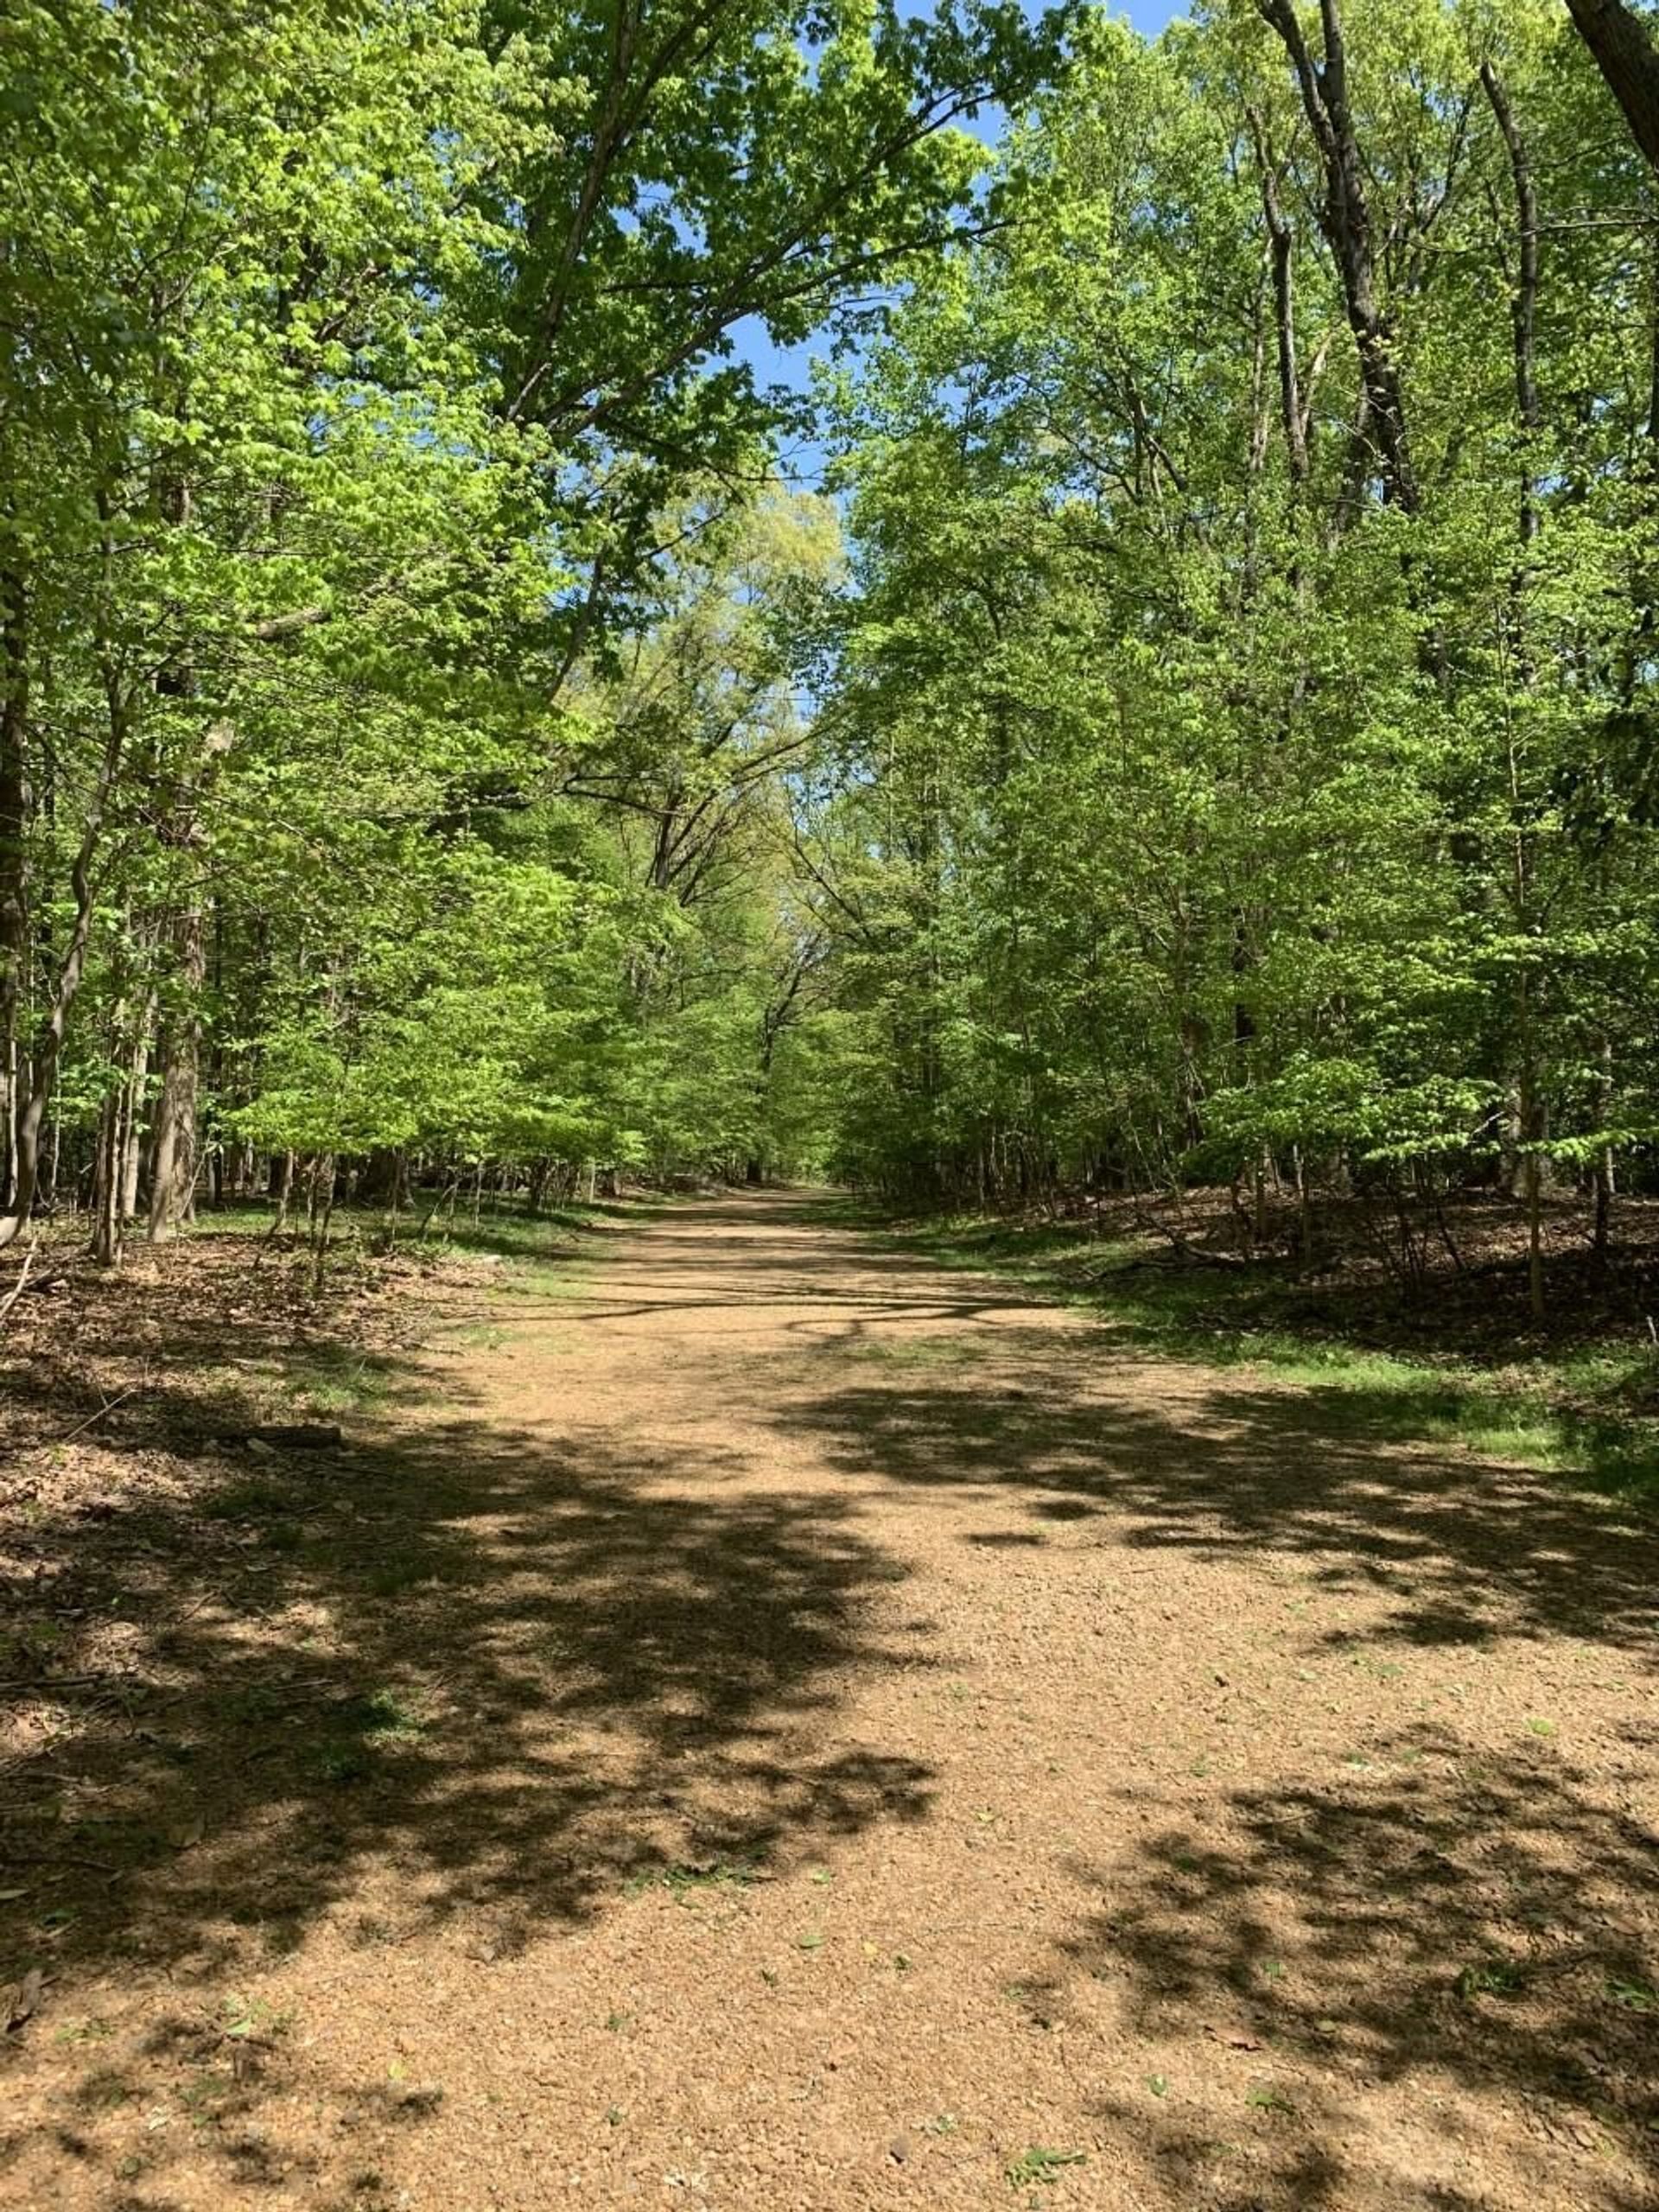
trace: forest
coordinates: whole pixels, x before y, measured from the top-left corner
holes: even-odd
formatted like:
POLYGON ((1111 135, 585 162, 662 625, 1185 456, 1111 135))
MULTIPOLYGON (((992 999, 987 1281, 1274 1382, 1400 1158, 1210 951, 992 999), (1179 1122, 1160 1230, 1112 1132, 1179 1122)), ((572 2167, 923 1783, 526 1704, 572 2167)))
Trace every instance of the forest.
POLYGON ((542 2212, 555 2202, 756 2211, 1640 2212, 1659 2179, 1651 1680, 1659 1382, 1659 0, 0 0, 0 2209, 124 2212, 542 2212))
POLYGON ((9 11, 0 425, 0 974, 6 1239, 74 1209, 103 1262, 227 1199, 403 1204, 416 1185, 563 1192, 619 1173, 828 1175, 931 1206, 1227 1185, 1256 1217, 1292 1193, 1312 1253, 1320 1193, 1368 1192, 1400 1214, 1407 1265, 1447 1193, 1503 1189, 1531 1210, 1539 1313, 1542 1209, 1570 1191, 1605 1253, 1620 1189, 1643 1190, 1657 1119, 1654 743, 1659 357, 1650 41, 1625 8, 1376 0, 1359 9, 1214 5, 1150 43, 1098 10, 1030 21, 1002 4, 931 22, 863 8, 570 15, 537 5, 28 5, 9 11), (823 335, 812 389, 767 382, 745 353, 761 327, 775 347, 823 335), (998 148, 962 126, 992 101, 1012 118, 998 148), (810 490, 783 461, 792 436, 823 459, 810 490))

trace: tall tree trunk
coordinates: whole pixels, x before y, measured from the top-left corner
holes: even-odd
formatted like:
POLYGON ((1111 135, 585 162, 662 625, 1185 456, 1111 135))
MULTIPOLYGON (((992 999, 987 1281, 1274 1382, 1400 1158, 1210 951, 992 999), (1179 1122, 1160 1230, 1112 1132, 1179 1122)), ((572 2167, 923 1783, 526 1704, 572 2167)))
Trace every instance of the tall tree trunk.
POLYGON ((289 1149, 273 1156, 270 1172, 270 1194, 276 1203, 271 1233, 277 1234, 286 1228, 292 1204, 296 1161, 295 1151, 289 1149))
POLYGON ((1390 327, 1378 298, 1375 246, 1363 164, 1350 105, 1345 42, 1338 0, 1319 0, 1325 55, 1321 62, 1313 57, 1303 34, 1294 0, 1256 0, 1259 12, 1284 43, 1325 173, 1321 220, 1337 261, 1347 319, 1356 342, 1369 422, 1386 496, 1409 514, 1419 511, 1420 495, 1411 456, 1404 403, 1390 327))
POLYGON ((148 1022, 148 1007, 135 1014, 124 993, 118 1000, 111 1017, 108 1057, 112 1072, 105 1090, 95 1141, 92 1207, 92 1255, 97 1263, 111 1268, 119 1264, 123 1249, 127 1167, 130 1152, 136 1144, 142 1077, 139 1072, 148 1022))
POLYGON ((118 1266, 121 1255, 122 1233, 120 1190, 125 1132, 124 1113, 124 1085, 109 1090, 103 1103, 97 1135, 93 1179, 92 1254, 98 1265, 118 1266))
POLYGON ((62 1128, 60 1100, 54 1098, 49 1139, 38 1186, 41 1198, 48 1210, 55 1205, 62 1147, 62 1128))
MULTIPOLYGON (((1614 1147, 1605 1143, 1597 1151, 1593 1175, 1594 1206, 1592 1249, 1598 1261, 1605 1261, 1610 1249, 1611 1207, 1616 1188, 1614 1147)), ((1614 1100, 1614 1052, 1611 1039, 1604 1035, 1600 1044, 1600 1068, 1596 1084, 1598 1117, 1605 1129, 1611 1120, 1614 1100)))
POLYGON ((46 1111, 54 1090, 69 1014, 83 978, 96 899, 92 865, 102 837, 105 814, 128 733, 127 715, 110 683, 110 724, 105 747, 70 873, 73 918, 45 1022, 27 1062, 20 1061, 20 1079, 26 1065, 28 1090, 16 1122, 17 1168, 9 1212, 0 1219, 0 1250, 16 1240, 29 1220, 38 1183, 46 1111))
POLYGON ((138 1192, 143 1155, 143 1089, 148 1072, 154 1004, 153 996, 142 1008, 136 1029, 128 1071, 118 1211, 123 1223, 135 1219, 138 1210, 138 1192))
POLYGON ((1512 282, 1511 308, 1516 408, 1522 435, 1519 530, 1522 546, 1531 545, 1537 528, 1533 454, 1530 450, 1541 418, 1535 374, 1535 330, 1539 283, 1538 213, 1528 149, 1518 128, 1503 79, 1490 60, 1482 66, 1481 79, 1510 156, 1516 199, 1516 261, 1512 282))
POLYGON ((27 838, 30 810, 27 747, 29 704, 26 641, 27 596, 22 575, 10 569, 0 573, 0 1054, 3 1059, 4 1108, 3 1144, 0 1146, 0 1203, 14 1205, 18 1173, 17 1121, 25 1097, 23 1020, 29 970, 29 934, 27 838))
MULTIPOLYGON (((1528 581, 1525 556, 1538 530, 1532 446, 1541 417, 1535 378, 1535 350, 1539 276, 1536 200, 1529 157, 1500 74, 1490 60, 1481 67, 1481 81, 1509 156, 1516 200, 1516 262, 1510 298, 1516 406, 1523 445, 1517 519, 1522 556, 1511 580, 1510 619, 1515 631, 1516 680, 1529 688, 1534 674, 1522 629, 1528 581)), ((1516 1081, 1516 1132, 1521 1147, 1521 1179, 1528 1223, 1529 1307, 1535 1322, 1544 1319, 1545 1299, 1541 1229, 1545 1162, 1540 1148, 1547 1135, 1547 1109, 1541 1093, 1533 987, 1524 972, 1518 986, 1517 1032, 1520 1061, 1516 1081)), ((1526 923, 1532 897, 1532 842, 1524 830, 1515 735, 1511 726, 1509 752, 1510 801, 1515 817, 1514 898, 1516 924, 1526 923)))
POLYGON ((1659 170, 1659 52, 1644 22, 1621 0, 1567 0, 1568 11, 1605 81, 1618 103, 1639 148, 1654 168, 1659 170))
POLYGON ((1252 110, 1249 118, 1255 149, 1264 217, 1268 233, 1274 314, 1281 416, 1292 482, 1300 494, 1307 483, 1310 469, 1307 418, 1304 406, 1297 350, 1294 264, 1294 228, 1283 209, 1278 189, 1278 176, 1260 119, 1252 110))
POLYGON ((179 1001, 167 1024, 162 1040, 162 1083, 156 1102, 151 1160, 149 1234, 151 1243, 164 1242, 194 1215, 194 1194, 197 1171, 197 1121, 201 1036, 200 995, 206 975, 203 919, 200 902, 192 897, 175 927, 175 950, 179 1001))

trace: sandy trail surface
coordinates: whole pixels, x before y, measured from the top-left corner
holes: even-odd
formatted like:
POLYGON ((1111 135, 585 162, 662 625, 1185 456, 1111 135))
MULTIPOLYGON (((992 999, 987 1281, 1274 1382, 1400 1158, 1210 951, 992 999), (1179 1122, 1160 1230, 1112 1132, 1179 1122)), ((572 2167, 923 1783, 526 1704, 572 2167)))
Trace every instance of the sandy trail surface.
POLYGON ((247 2202, 366 2212, 531 2212, 562 2205, 846 2212, 855 2207, 1341 2208, 1366 2212, 1638 2207, 1659 2202, 1659 1728, 1652 1697, 1653 1533, 1520 1472, 1332 1431, 1311 1399, 1256 1375, 1141 1358, 1096 1321, 874 1245, 812 1198, 743 1194, 594 1234, 591 1265, 501 1281, 480 1321, 420 1357, 361 1452, 311 1484, 262 1603, 175 1618, 152 1649, 174 1701, 100 1783, 105 1808, 182 1820, 166 1848, 58 1929, 39 2014, 13 2032, 0 2082, 0 2204, 183 2212, 247 2202))

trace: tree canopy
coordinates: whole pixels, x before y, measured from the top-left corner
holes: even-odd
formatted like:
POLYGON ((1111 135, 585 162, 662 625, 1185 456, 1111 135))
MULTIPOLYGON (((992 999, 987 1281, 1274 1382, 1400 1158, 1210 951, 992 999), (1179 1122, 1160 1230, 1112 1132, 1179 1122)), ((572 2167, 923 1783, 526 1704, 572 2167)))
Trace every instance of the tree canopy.
POLYGON ((1573 0, 1214 0, 1150 42, 1101 10, 696 0, 570 11, 541 0, 20 1, 0 33, 0 1031, 6 1240, 44 1205, 83 1203, 106 1259, 133 1218, 168 1236, 204 1193, 502 1172, 532 1186, 599 1170, 830 1173, 932 1202, 1038 1194, 1068 1183, 1376 1185, 1423 1198, 1458 1183, 1584 1186, 1603 1237, 1618 1177, 1644 1175, 1658 1119, 1654 622, 1659 582, 1659 261, 1649 16, 1573 0), (758 378, 747 332, 785 346, 825 334, 811 402, 758 378), (832 461, 821 493, 782 480, 779 440, 810 419, 832 461), (961 126, 982 111, 1007 118, 1000 147, 961 126))

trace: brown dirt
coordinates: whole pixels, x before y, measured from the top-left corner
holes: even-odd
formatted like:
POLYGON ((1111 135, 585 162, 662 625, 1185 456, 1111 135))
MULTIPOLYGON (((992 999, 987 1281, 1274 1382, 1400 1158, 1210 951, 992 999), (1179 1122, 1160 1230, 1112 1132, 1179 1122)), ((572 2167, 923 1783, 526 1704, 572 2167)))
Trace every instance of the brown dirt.
POLYGON ((0 2057, 0 2205, 195 2212, 232 2204, 438 2212, 598 2208, 1342 2208, 1342 2212, 1636 2207, 1659 2202, 1659 1885, 1654 1882, 1659 1748, 1651 1702, 1655 1532, 1514 1471, 1330 1434, 1293 1388, 1126 1355, 1108 1326, 866 1245, 808 1200, 741 1197, 700 1203, 600 1241, 595 1273, 448 1287, 485 1325, 419 1356, 382 1343, 385 1408, 353 1453, 321 1463, 230 1451, 157 1347, 135 1428, 113 1412, 70 1465, 42 1445, 22 1457, 9 1553, 11 1730, 0 1746, 0 1983, 38 1969, 0 2057))

